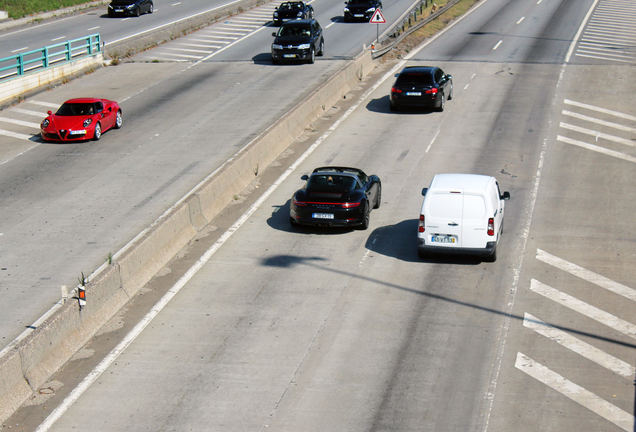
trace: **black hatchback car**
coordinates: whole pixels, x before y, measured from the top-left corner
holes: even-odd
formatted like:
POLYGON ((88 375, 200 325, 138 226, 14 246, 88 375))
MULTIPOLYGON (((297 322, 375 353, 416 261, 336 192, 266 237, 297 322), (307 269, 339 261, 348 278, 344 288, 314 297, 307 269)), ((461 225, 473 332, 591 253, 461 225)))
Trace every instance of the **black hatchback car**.
POLYGON ((152 0, 113 0, 108 7, 108 17, 123 16, 135 16, 137 17, 144 13, 153 13, 154 5, 152 0))
POLYGON ((311 19, 314 15, 314 10, 312 6, 300 1, 283 2, 273 13, 273 21, 274 25, 280 25, 284 22, 294 20, 311 19))
POLYGON ((271 48, 272 63, 277 64, 283 60, 296 60, 305 61, 309 63, 315 63, 315 55, 322 56, 324 53, 324 44, 323 31, 320 25, 314 18, 310 20, 302 20, 290 21, 283 23, 277 32, 271 33, 275 38, 271 48))
POLYGON ((382 186, 379 177, 375 175, 367 176, 362 170, 355 168, 333 166, 315 168, 310 176, 304 175, 300 178, 306 181, 305 186, 293 194, 290 205, 290 222, 292 226, 303 225, 334 227, 351 227, 356 226, 366 230, 369 226, 371 209, 380 207, 382 186))
POLYGON ((403 107, 423 107, 432 108, 440 111, 444 110, 446 100, 451 100, 453 96, 453 87, 452 76, 445 73, 440 67, 424 66, 410 66, 404 68, 397 76, 396 81, 391 89, 390 96, 390 107, 391 111, 395 111, 403 107))
POLYGON ((370 21, 377 8, 378 9, 382 9, 382 4, 380 0, 350 0, 345 3, 345 7, 343 12, 345 22, 356 21, 370 21))

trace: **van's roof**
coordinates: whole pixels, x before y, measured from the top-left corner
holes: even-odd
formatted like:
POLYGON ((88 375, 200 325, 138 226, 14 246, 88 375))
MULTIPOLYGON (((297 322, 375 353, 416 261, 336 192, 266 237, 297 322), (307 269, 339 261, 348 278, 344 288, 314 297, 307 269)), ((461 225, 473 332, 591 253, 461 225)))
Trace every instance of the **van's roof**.
POLYGON ((436 174, 431 183, 429 190, 439 189, 443 190, 462 189, 467 192, 482 192, 486 190, 489 183, 495 179, 493 177, 484 175, 470 174, 447 173, 445 174, 436 174))

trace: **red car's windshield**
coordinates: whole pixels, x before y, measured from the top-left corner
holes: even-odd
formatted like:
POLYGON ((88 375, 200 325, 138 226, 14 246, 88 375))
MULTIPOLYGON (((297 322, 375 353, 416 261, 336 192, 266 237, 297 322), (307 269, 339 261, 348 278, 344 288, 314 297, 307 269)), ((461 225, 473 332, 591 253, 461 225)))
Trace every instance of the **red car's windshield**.
POLYGON ((65 103, 60 107, 56 113, 56 115, 61 116, 73 116, 90 115, 94 114, 94 107, 93 103, 65 103))

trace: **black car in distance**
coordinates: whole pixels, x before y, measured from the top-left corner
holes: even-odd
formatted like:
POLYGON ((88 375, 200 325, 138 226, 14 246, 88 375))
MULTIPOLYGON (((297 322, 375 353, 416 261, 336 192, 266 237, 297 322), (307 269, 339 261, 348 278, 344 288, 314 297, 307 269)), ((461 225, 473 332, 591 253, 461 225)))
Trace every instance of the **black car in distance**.
POLYGON ((390 92, 390 111, 396 111, 400 108, 407 107, 422 107, 435 109, 440 112, 444 110, 446 100, 451 100, 453 96, 453 87, 452 76, 445 73, 440 67, 428 66, 410 66, 404 68, 400 73, 396 75, 397 78, 390 92))
POLYGON ((273 13, 273 25, 280 25, 285 22, 292 20, 312 19, 314 15, 314 10, 312 6, 300 1, 293 1, 289 2, 285 2, 278 6, 273 13))
POLYGON ((304 175, 300 178, 306 181, 305 187, 293 193, 290 204, 290 222, 292 226, 303 225, 332 227, 358 227, 363 230, 369 228, 371 208, 380 208, 381 200, 381 181, 377 175, 367 176, 361 169, 346 167, 328 166, 314 169, 310 176, 304 175))
POLYGON ((152 0, 113 0, 108 7, 108 17, 125 16, 135 16, 137 17, 144 13, 152 14, 154 10, 154 5, 152 0))
POLYGON ((290 21, 283 23, 277 32, 272 33, 275 39, 271 47, 272 64, 277 64, 282 60, 296 60, 305 61, 309 63, 315 63, 315 55, 322 56, 324 53, 324 44, 323 31, 318 22, 314 19, 308 20, 300 20, 290 21))
POLYGON ((356 21, 370 21, 377 8, 378 9, 382 9, 382 4, 380 0, 349 0, 345 2, 345 7, 343 12, 344 20, 345 22, 356 21))

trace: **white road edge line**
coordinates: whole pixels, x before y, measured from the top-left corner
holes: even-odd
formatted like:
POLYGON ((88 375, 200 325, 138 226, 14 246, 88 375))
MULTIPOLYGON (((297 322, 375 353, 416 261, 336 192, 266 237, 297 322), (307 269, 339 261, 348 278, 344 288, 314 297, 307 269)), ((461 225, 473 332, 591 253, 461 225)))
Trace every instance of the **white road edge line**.
POLYGON ((611 422, 625 431, 629 432, 633 432, 634 415, 633 416, 612 404, 585 389, 577 385, 539 363, 519 352, 515 363, 515 367, 525 373, 567 397, 611 422))
POLYGON ((572 54, 581 35, 581 34, 594 10, 599 0, 595 0, 594 2, 588 11, 581 24, 575 36, 574 37, 572 42, 566 55, 564 63, 566 64, 569 63, 572 54))
POLYGON ((599 365, 615 373, 625 377, 633 377, 636 373, 636 369, 628 363, 621 360, 551 325, 528 313, 524 314, 523 326, 532 330, 552 340, 566 348, 599 365))

